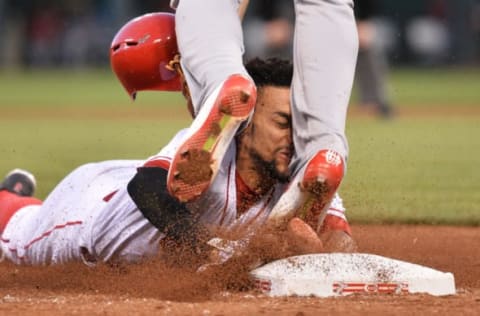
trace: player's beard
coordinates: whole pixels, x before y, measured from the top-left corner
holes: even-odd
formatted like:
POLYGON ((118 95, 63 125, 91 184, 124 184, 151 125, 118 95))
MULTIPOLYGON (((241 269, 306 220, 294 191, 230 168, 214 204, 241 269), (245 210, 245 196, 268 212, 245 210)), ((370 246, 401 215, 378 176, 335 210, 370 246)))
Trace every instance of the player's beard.
POLYGON ((261 175, 278 181, 281 183, 287 183, 290 178, 290 173, 288 168, 286 172, 282 172, 278 170, 275 159, 268 161, 263 158, 255 149, 250 149, 249 154, 254 163, 254 164, 261 175))

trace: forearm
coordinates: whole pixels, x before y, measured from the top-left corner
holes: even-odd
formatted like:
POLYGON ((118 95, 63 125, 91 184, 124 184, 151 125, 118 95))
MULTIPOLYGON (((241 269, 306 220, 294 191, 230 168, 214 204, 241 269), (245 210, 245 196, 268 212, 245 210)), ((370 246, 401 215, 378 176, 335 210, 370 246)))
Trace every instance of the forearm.
POLYGON ((129 183, 127 188, 130 196, 144 216, 151 224, 171 238, 178 241, 183 241, 186 239, 196 239, 202 230, 196 218, 187 208, 185 204, 180 202, 169 194, 166 185, 166 178, 169 171, 156 167, 142 167, 138 169, 137 173, 129 183))

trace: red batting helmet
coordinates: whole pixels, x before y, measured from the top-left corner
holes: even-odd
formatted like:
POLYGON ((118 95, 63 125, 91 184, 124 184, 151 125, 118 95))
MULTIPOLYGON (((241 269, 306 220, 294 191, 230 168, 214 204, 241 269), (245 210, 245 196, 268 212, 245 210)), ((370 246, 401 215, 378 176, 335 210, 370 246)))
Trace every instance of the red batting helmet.
POLYGON ((116 75, 130 96, 134 99, 137 91, 146 90, 177 91, 181 91, 181 85, 178 74, 174 71, 170 70, 166 67, 178 52, 177 42, 176 41, 174 15, 169 13, 151 13, 140 16, 129 21, 121 28, 115 36, 111 44, 110 53, 110 58, 111 66, 116 75))

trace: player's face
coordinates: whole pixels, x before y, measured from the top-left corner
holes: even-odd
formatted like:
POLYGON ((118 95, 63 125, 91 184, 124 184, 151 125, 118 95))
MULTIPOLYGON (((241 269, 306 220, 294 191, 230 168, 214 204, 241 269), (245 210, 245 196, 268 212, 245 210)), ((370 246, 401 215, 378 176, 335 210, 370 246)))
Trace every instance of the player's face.
POLYGON ((257 164, 272 176, 282 181, 287 181, 289 174, 289 166, 293 153, 292 130, 290 103, 290 89, 286 87, 265 86, 258 89, 258 96, 254 114, 249 128, 251 137, 250 156, 255 159, 257 164))

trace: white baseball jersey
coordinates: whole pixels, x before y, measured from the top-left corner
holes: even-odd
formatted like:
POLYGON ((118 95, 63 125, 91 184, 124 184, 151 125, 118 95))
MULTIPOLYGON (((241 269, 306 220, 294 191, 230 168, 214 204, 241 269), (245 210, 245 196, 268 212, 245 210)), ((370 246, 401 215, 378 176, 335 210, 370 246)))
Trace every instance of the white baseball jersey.
MULTIPOLYGON (((17 264, 45 265, 82 260, 88 264, 97 261, 119 260, 125 262, 136 262, 147 257, 154 256, 159 250, 159 241, 165 236, 146 220, 127 193, 127 185, 136 172, 136 168, 146 164, 141 160, 117 160, 86 164, 79 167, 61 181, 42 204, 23 207, 10 219, 0 239, 1 248, 6 258, 17 264)), ((220 171, 208 190, 198 199, 187 205, 189 209, 200 214, 200 220, 208 226, 219 227, 228 230, 249 227, 257 227, 262 224, 285 189, 283 185, 277 185, 246 211, 242 214, 237 214, 237 192, 236 183, 235 144, 232 142, 221 165, 220 171)), ((185 133, 184 129, 176 135, 169 144, 156 155, 147 160, 148 165, 168 166, 185 133)), ((334 215, 344 218, 344 210, 341 200, 337 197, 332 204, 330 212, 334 215)))

